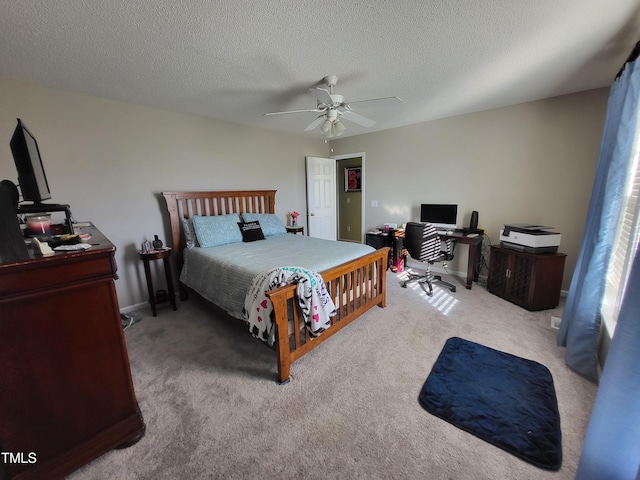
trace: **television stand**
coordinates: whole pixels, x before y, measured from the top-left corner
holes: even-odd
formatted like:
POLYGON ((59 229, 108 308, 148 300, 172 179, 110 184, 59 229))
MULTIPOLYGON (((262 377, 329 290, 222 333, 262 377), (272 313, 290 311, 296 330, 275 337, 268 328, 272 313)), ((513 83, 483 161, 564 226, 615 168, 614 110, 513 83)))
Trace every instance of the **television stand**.
POLYGON ((66 218, 66 224, 69 234, 74 234, 73 223, 73 219, 69 205, 65 204, 56 204, 36 203, 24 205, 17 206, 16 214, 42 213, 47 212, 65 212, 66 218))

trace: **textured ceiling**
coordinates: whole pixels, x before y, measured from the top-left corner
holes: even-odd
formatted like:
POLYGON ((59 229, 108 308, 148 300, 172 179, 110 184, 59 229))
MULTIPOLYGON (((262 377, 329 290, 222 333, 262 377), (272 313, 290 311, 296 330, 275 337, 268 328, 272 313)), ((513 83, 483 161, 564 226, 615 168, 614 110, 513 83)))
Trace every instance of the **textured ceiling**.
POLYGON ((316 108, 316 96, 308 90, 332 73, 340 77, 335 92, 344 95, 348 101, 396 95, 405 102, 377 102, 354 106, 356 112, 377 121, 370 129, 345 121, 347 136, 608 86, 640 37, 640 0, 448 0, 349 0, 326 2, 303 0, 272 1, 108 0, 4 0, 0 2, 0 75, 49 87, 254 126, 322 138, 321 131, 303 132, 318 114, 306 113, 264 117, 266 112, 316 108))

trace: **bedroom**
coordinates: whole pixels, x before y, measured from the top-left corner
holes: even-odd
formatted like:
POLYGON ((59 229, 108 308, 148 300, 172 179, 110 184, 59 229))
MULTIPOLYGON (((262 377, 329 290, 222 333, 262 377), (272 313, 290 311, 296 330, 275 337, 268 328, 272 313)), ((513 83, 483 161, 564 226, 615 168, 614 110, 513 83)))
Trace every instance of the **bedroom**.
MULTIPOLYGON (((116 258, 119 268, 118 297, 122 308, 137 305, 145 301, 144 281, 136 253, 142 241, 158 234, 167 241, 169 233, 159 193, 165 190, 203 190, 273 188, 278 190, 277 212, 284 222, 289 211, 301 211, 300 224, 307 224, 303 157, 366 153, 365 231, 384 222, 404 223, 417 218, 418 205, 427 201, 459 203, 459 225, 467 224, 472 210, 480 211, 480 222, 494 243, 503 224, 529 222, 555 227, 562 235, 562 250, 568 255, 562 286, 567 291, 576 258, 593 179, 610 81, 634 43, 633 5, 622 0, 615 15, 598 27, 601 40, 590 40, 592 50, 615 49, 616 55, 599 54, 598 63, 587 58, 596 54, 572 50, 579 34, 559 46, 566 10, 531 12, 522 32, 510 31, 510 22, 524 22, 525 13, 496 5, 482 15, 497 15, 478 31, 499 30, 486 38, 492 47, 471 46, 468 38, 448 37, 454 49, 473 48, 465 56, 482 54, 482 60, 469 63, 470 72, 456 70, 445 55, 435 58, 426 50, 424 60, 437 63, 442 72, 421 67, 421 75, 439 85, 427 88, 418 80, 399 90, 402 73, 385 77, 367 53, 371 47, 354 43, 353 51, 362 52, 359 68, 351 58, 323 57, 332 69, 342 62, 347 73, 335 88, 359 99, 399 94, 407 98, 399 105, 364 110, 378 122, 371 130, 349 121, 346 135, 327 144, 319 131, 302 132, 313 114, 262 117, 269 111, 303 108, 315 100, 298 82, 292 91, 278 84, 280 68, 254 57, 250 44, 241 46, 237 55, 250 63, 246 66, 230 64, 218 95, 184 91, 183 87, 158 110, 159 91, 137 103, 132 95, 143 95, 145 79, 134 75, 129 81, 129 92, 114 82, 115 91, 109 95, 99 76, 107 76, 96 54, 109 58, 109 49, 122 49, 108 27, 110 21, 98 22, 99 15, 85 19, 105 45, 81 42, 86 32, 81 21, 69 25, 61 39, 68 47, 21 37, 15 26, 38 17, 44 36, 55 21, 71 21, 64 8, 43 7, 36 13, 9 8, 4 18, 16 22, 5 26, 4 68, 0 71, 2 105, 0 131, 5 139, 0 165, 3 178, 16 179, 8 142, 17 117, 22 118, 38 139, 54 202, 70 204, 75 218, 94 221, 118 247, 116 258), (516 86, 524 71, 506 70, 507 60, 514 60, 535 41, 543 45, 557 44, 555 77, 546 74, 544 48, 527 51, 529 79, 505 101, 497 92, 516 86), (57 59, 58 79, 31 80, 45 71, 38 66, 47 58, 57 59), (350 80, 348 72, 366 68, 379 84, 350 80), (72 79, 66 72, 82 57, 86 65, 72 79), (226 113, 210 119, 212 108, 201 108, 207 100, 226 113), (514 34, 520 43, 505 52, 501 44, 514 34), (238 77, 231 111, 224 92, 234 93, 232 74, 238 77), (447 74, 461 76, 446 84, 447 74), (561 85, 574 77, 576 86, 561 85), (540 32, 555 33, 547 39, 540 32)), ((178 30, 165 40, 162 34, 188 16, 188 9, 174 16, 163 9, 140 5, 119 28, 130 28, 130 22, 156 19, 159 28, 148 31, 163 47, 142 44, 130 49, 128 62, 140 62, 138 69, 153 68, 166 50, 185 48, 178 30)), ((418 38, 412 29, 399 36, 409 15, 430 15, 424 8, 411 4, 390 13, 395 19, 380 41, 413 42, 428 49, 432 37, 418 38)), ((212 59, 206 75, 189 65, 208 60, 202 51, 185 51, 183 68, 201 81, 225 65, 224 59, 212 59)), ((315 72, 302 77, 319 78, 332 72, 292 49, 290 60, 315 72)), ((385 58, 399 68, 409 68, 415 57, 414 47, 398 53, 392 43, 385 58)), ((276 51, 289 36, 260 29, 256 33, 276 51)), ((203 18, 196 42, 204 42, 209 32, 224 43, 227 30, 213 31, 203 18)), ((178 84, 183 72, 172 66, 165 71, 162 83, 178 84)), ((585 19, 566 18, 564 22, 584 22, 599 17, 596 3, 585 19)), ((229 21, 242 18, 242 11, 223 10, 229 21)), ((223 55, 225 44, 212 45, 212 55, 223 55)), ((462 254, 451 268, 464 272, 462 254)), ((295 23, 295 13, 287 12, 285 18, 295 23)), ((456 15, 447 6, 440 15, 456 15)), ((460 21, 473 23, 473 12, 460 21)), ((356 4, 343 6, 346 16, 356 4)), ((380 21, 373 10, 370 22, 380 21)), ((117 61, 110 69, 121 69, 117 61)))
MULTIPOLYGON (((1 178, 16 178, 8 143, 17 116, 23 119, 38 138, 55 202, 71 204, 76 220, 91 220, 118 246, 116 257, 120 279, 116 283, 120 306, 125 309, 146 303, 144 272, 136 253, 142 241, 158 234, 165 242, 170 237, 160 192, 168 190, 207 190, 269 188, 278 189, 277 213, 284 222, 289 211, 302 211, 301 222, 305 226, 304 157, 366 153, 366 229, 384 222, 404 222, 414 217, 418 204, 429 199, 459 202, 464 224, 473 209, 480 211, 480 222, 495 243, 499 229, 505 222, 528 221, 552 225, 563 234, 562 249, 568 255, 562 290, 568 289, 577 254, 591 190, 609 90, 606 85, 580 92, 448 117, 341 139, 327 144, 321 136, 305 136, 113 100, 60 88, 52 88, 13 78, 2 69, 0 73, 0 170, 1 178), (371 207, 371 200, 378 200, 378 208, 371 207)), ((623 61, 639 30, 634 26, 619 45, 617 66, 623 61)), ((394 94, 392 83, 382 93, 394 94)), ((332 72, 321 71, 312 78, 332 72)), ((452 270, 464 270, 457 263, 452 270)))
MULTIPOLYGON (((117 284, 119 302, 123 308, 146 302, 145 275, 136 252, 143 241, 157 234, 166 242, 170 234, 160 191, 277 188, 277 213, 285 223, 289 211, 301 211, 300 225, 306 225, 304 156, 330 156, 329 147, 324 141, 212 120, 51 89, 3 78, 1 84, 3 148, 2 178, 16 178, 8 141, 19 115, 37 138, 55 202, 70 204, 75 220, 92 220, 118 247, 116 254, 120 278, 117 284)), ((480 211, 480 222, 494 242, 503 223, 538 222, 556 227, 562 234, 562 249, 568 256, 562 289, 568 289, 590 196, 607 99, 608 88, 581 93, 409 126, 332 142, 333 154, 365 152, 366 199, 366 229, 387 222, 404 223, 416 217, 418 205, 432 199, 459 204, 461 222, 467 224, 472 209, 480 211), (371 208, 369 199, 378 199, 379 208, 371 208), (462 131, 467 141, 457 141, 462 131)), ((452 266, 454 271, 464 271, 464 267, 452 266)))

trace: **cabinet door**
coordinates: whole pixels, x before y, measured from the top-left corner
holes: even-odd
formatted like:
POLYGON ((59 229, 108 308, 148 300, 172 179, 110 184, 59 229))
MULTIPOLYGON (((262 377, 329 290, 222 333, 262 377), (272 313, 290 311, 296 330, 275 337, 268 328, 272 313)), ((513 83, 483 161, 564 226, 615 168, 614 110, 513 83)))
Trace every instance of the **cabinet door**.
POLYGON ((530 296, 532 281, 534 277, 534 268, 535 262, 526 256, 514 254, 513 257, 513 264, 510 270, 510 276, 511 286, 509 293, 509 298, 515 303, 527 307, 530 303, 530 296))
POLYGON ((488 277, 488 289, 490 292, 503 297, 508 294, 508 289, 509 279, 507 274, 510 267, 509 263, 510 255, 503 250, 495 248, 491 248, 490 267, 488 277))

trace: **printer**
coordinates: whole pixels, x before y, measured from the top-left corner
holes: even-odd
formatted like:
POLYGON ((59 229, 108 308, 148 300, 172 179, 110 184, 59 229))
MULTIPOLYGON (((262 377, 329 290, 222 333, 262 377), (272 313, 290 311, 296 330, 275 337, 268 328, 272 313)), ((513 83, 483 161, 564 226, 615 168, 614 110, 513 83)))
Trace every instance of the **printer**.
POLYGON ((551 227, 529 224, 505 224, 503 229, 500 230, 500 239, 502 247, 523 252, 535 254, 546 253, 556 253, 560 244, 561 237, 560 233, 551 232, 547 231, 555 228, 551 227))

